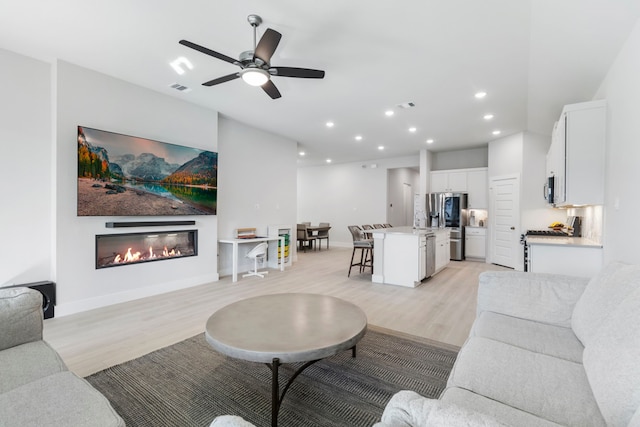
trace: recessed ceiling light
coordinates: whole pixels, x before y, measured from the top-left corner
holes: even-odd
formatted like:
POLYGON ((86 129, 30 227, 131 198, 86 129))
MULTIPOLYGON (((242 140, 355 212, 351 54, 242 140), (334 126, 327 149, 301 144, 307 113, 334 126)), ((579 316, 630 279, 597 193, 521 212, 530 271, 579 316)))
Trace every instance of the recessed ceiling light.
POLYGON ((327 123, 326 121, 326 126, 330 128, 333 127, 334 127, 334 122, 330 121, 328 121, 327 123))
POLYGON ((484 98, 485 96, 486 98, 487 93, 483 91, 482 91, 475 93, 475 98, 480 99, 484 98))
POLYGON ((332 161, 329 157, 327 160, 326 158, 326 163, 331 163, 332 161))
POLYGON ((417 129, 416 127, 411 127, 407 130, 410 130, 408 131, 414 133, 418 130, 417 129))
POLYGON ((171 66, 177 74, 182 75, 185 73, 184 67, 183 69, 182 66, 183 65, 190 70, 192 70, 193 66, 189 60, 184 57, 178 57, 178 58, 171 62, 170 64, 171 66))
POLYGON ((378 150, 382 150, 380 151, 384 150, 384 146, 380 145, 379 147, 378 145, 378 150))
POLYGON ((392 110, 387 110, 386 112, 385 110, 385 115, 389 117, 394 115, 394 111, 392 110))
POLYGON ((501 131, 499 130, 495 130, 491 133, 494 135, 498 135, 501 134, 501 131))
POLYGON ((300 152, 299 153, 300 156, 304 156, 307 154, 303 151, 302 151, 300 152))
POLYGON ((492 114, 487 114, 483 116, 484 120, 490 120, 494 118, 494 115, 492 114))
POLYGON ((360 141, 364 138, 360 135, 356 135, 358 136, 355 136, 355 140, 360 141))
POLYGON ((427 144, 431 144, 434 143, 434 139, 427 139, 426 142, 427 144))

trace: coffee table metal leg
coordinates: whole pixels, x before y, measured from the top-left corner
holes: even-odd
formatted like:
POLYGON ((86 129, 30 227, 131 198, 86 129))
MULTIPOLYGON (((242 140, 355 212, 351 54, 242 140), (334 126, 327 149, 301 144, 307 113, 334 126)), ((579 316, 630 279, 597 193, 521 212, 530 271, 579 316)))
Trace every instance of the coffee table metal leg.
MULTIPOLYGON (((271 364, 265 363, 272 370, 272 416, 271 427, 277 427, 279 410, 285 395, 291 385, 298 375, 302 373, 306 368, 322 359, 314 360, 307 362, 298 369, 294 373, 288 381, 283 389, 282 393, 280 393, 278 372, 280 364, 279 358, 273 358, 271 364)), ((351 348, 352 352, 352 357, 356 358, 356 347, 355 345, 351 348)))
POLYGON ((280 404, 279 388, 278 369, 280 363, 278 358, 274 358, 271 365, 272 375, 272 415, 271 417, 272 421, 271 423, 272 427, 277 427, 278 419, 278 415, 280 404))

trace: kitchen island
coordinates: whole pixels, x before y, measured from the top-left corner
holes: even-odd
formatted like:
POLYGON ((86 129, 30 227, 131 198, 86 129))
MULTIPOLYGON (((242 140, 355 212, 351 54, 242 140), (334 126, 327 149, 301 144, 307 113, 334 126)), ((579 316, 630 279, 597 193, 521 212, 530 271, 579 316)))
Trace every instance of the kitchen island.
POLYGON ((411 227, 395 227, 389 228, 372 230, 374 242, 374 260, 372 282, 409 287, 418 287, 425 278, 429 277, 444 268, 449 261, 449 246, 446 244, 446 259, 443 259, 444 249, 440 251, 436 262, 436 239, 439 243, 449 240, 449 230, 442 228, 431 228, 415 229, 411 227))

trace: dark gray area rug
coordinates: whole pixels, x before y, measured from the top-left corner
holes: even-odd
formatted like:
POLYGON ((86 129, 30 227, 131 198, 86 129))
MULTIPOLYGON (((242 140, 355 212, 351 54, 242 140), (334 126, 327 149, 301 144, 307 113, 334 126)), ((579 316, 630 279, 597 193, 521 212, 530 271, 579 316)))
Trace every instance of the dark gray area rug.
MULTIPOLYGON (((206 343, 203 333, 184 341, 89 376, 87 380, 107 397, 129 427, 140 426, 208 426, 216 416, 227 414, 240 416, 257 426, 270 426, 270 403, 271 371, 265 364, 242 361, 219 354, 206 343)), ((357 357, 352 359, 350 350, 320 361, 306 369, 294 382, 288 391, 280 409, 279 425, 283 427, 298 426, 370 426, 379 420, 386 404, 393 394, 404 389, 414 390, 424 396, 436 398, 443 390, 457 354, 453 347, 376 328, 370 328, 357 347, 357 357)), ((283 364, 280 369, 280 383, 282 387, 299 364, 283 364)))

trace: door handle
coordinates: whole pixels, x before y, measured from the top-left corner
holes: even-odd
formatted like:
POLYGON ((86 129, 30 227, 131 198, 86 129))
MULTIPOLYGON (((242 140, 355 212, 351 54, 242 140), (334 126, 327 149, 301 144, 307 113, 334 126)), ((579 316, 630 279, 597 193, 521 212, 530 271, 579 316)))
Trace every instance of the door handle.
POLYGON ((515 227, 513 226, 509 228, 511 229, 509 230, 515 230, 515 227))

